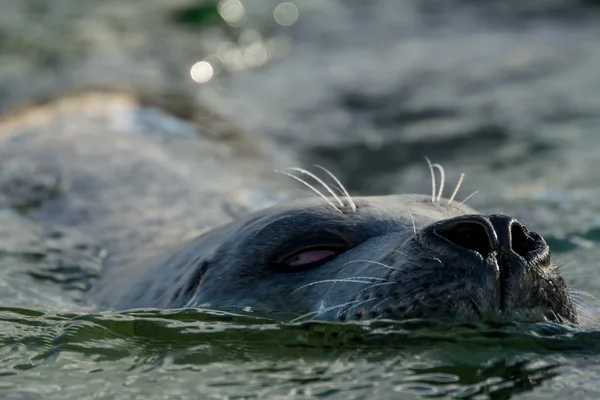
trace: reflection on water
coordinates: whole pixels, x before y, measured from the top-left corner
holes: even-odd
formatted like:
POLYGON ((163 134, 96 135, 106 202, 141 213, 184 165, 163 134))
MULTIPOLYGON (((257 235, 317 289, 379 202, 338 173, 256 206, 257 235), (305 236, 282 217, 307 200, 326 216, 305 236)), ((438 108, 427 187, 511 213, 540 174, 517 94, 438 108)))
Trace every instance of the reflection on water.
MULTIPOLYGON (((266 37, 253 28, 244 28, 244 23, 246 19, 246 9, 243 3, 238 0, 225 0, 220 2, 217 7, 219 14, 225 23, 234 28, 239 28, 240 32, 237 41, 226 41, 221 43, 216 47, 215 52, 208 55, 202 60, 197 62, 191 67, 190 74, 193 80, 198 83, 205 83, 209 81, 223 69, 229 72, 233 72, 260 67, 266 64, 270 60, 283 57, 286 53, 288 37, 282 32, 266 37)), ((272 11, 275 22, 283 27, 289 27, 295 24, 300 16, 297 6, 290 2, 283 2, 276 5, 272 11)))
POLYGON ((209 62, 205 61, 199 61, 193 65, 191 69, 190 74, 193 80, 199 83, 203 83, 209 81, 213 76, 213 67, 209 62))
POLYGON ((219 2, 218 9, 219 13, 225 22, 232 26, 236 26, 240 24, 243 20, 245 16, 245 9, 241 1, 237 0, 227 0, 219 2))
POLYGON ((279 24, 283 26, 290 26, 294 24, 298 19, 299 15, 298 8, 292 3, 288 2, 284 2, 277 5, 274 9, 273 13, 275 21, 279 24))
MULTIPOLYGON (((11 378, 0 388, 9 394, 13 388, 29 385, 36 392, 66 399, 77 399, 94 390, 110 395, 148 390, 147 382, 168 380, 172 383, 154 389, 155 397, 170 395, 200 396, 274 396, 347 398, 347 396, 391 398, 398 392, 428 397, 484 395, 501 398, 528 391, 560 377, 560 373, 570 369, 564 358, 571 354, 597 355, 600 351, 595 333, 549 324, 457 324, 423 320, 353 324, 310 322, 298 324, 279 324, 256 317, 200 310, 140 310, 127 312, 93 314, 53 313, 27 309, 5 308, 0 310, 2 355, 0 374, 11 378), (35 384, 39 376, 58 378, 60 383, 51 387, 35 384), (556 357, 556 349, 561 349, 562 357, 556 357)), ((594 364, 589 369, 599 369, 594 364)))

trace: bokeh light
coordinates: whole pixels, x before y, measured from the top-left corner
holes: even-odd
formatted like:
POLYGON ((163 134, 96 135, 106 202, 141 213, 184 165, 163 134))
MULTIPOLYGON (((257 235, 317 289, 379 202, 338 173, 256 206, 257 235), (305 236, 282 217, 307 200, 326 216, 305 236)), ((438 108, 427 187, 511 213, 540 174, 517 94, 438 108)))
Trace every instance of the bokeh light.
POLYGON ((250 45, 254 43, 259 42, 263 39, 262 38, 261 34, 257 31, 252 29, 245 29, 240 35, 238 39, 238 42, 240 46, 245 46, 250 45))
POLYGON ((245 9, 241 1, 237 0, 226 0, 220 2, 218 6, 218 11, 222 18, 226 22, 230 25, 235 26, 239 24, 244 19, 245 15, 245 9))
POLYGON ((213 77, 214 73, 213 67, 209 62, 205 61, 199 61, 194 64, 190 70, 190 74, 193 80, 199 83, 204 83, 209 81, 213 77))
POLYGON ((273 14, 275 21, 279 24, 283 26, 290 26, 294 24, 298 20, 299 14, 298 7, 297 9, 296 5, 290 2, 282 2, 275 7, 273 14))
POLYGON ((245 48, 243 52, 244 56, 244 61, 248 67, 257 67, 262 65, 266 63, 268 59, 268 52, 266 48, 262 42, 255 42, 245 48))

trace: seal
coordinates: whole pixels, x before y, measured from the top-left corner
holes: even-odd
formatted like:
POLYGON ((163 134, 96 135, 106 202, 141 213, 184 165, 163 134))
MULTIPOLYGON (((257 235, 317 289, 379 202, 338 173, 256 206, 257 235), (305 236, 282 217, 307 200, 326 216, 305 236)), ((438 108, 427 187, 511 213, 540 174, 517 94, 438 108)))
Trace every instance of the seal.
MULTIPOLYGON (((250 311, 281 320, 321 319, 340 320, 429 317, 468 320, 512 320, 577 322, 573 300, 553 261, 544 239, 507 215, 483 215, 455 200, 462 178, 448 199, 443 198, 444 175, 442 166, 431 164, 432 196, 402 195, 352 198, 333 174, 322 168, 322 177, 298 167, 281 171, 312 190, 317 197, 286 200, 269 207, 251 200, 251 207, 226 207, 232 190, 263 188, 273 181, 273 169, 292 160, 275 160, 266 142, 233 127, 226 127, 227 134, 219 134, 221 124, 192 123, 177 118, 124 92, 90 92, 77 94, 0 118, 0 203, 19 227, 26 226, 28 235, 0 234, 0 245, 23 260, 6 264, 28 267, 29 275, 74 286, 73 282, 96 280, 85 299, 100 309, 200 307, 234 311, 250 311), (436 168, 441 179, 436 188, 436 168)), ((13 291, 0 295, 0 299, 15 297, 13 291)))
POLYGON ((97 286, 93 296, 99 307, 113 309, 145 307, 200 307, 234 311, 249 310, 273 317, 296 320, 307 318, 345 321, 382 318, 440 318, 457 320, 534 321, 577 322, 576 312, 565 283, 552 260, 549 247, 540 235, 529 230, 515 219, 504 215, 481 215, 466 205, 453 202, 460 182, 450 199, 442 198, 442 186, 437 194, 434 182, 433 196, 413 195, 397 195, 351 198, 340 184, 341 197, 320 178, 306 170, 295 168, 284 172, 318 192, 318 197, 288 201, 251 214, 209 231, 180 245, 156 258, 123 268, 112 269, 97 286), (327 189, 323 194, 308 182, 292 174, 291 170, 309 175, 327 189))

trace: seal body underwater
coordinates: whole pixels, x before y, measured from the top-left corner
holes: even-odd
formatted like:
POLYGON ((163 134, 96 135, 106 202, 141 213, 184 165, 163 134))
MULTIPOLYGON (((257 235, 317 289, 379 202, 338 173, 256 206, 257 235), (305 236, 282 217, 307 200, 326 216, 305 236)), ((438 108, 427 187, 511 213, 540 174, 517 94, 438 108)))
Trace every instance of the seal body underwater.
MULTIPOLYGON (((321 171, 334 187, 315 174, 298 168, 283 171, 315 191, 318 196, 289 200, 233 218, 222 205, 230 188, 257 186, 267 181, 277 162, 265 162, 264 154, 233 153, 222 148, 239 148, 241 144, 202 138, 167 138, 136 134, 143 129, 132 124, 130 119, 127 134, 107 123, 99 129, 69 125, 51 136, 43 133, 49 119, 26 124, 22 121, 0 124, 3 152, 2 163, 25 164, 33 166, 20 169, 19 182, 30 181, 42 171, 48 176, 38 188, 22 194, 1 190, 10 203, 24 197, 36 204, 23 213, 37 224, 65 226, 80 230, 109 252, 102 272, 87 296, 89 302, 100 309, 200 307, 232 311, 248 310, 282 320, 309 318, 341 321, 384 318, 440 318, 462 320, 505 320, 577 322, 576 311, 567 288, 542 237, 507 215, 483 215, 454 199, 456 191, 446 200, 434 186, 433 196, 405 195, 351 197, 330 172, 321 171)), ((51 115, 71 115, 82 107, 80 98, 71 105, 63 105, 51 115)), ((108 116, 123 115, 123 106, 114 111, 99 113, 108 116)), ((127 103, 132 110, 142 106, 127 103)), ((100 102, 116 100, 109 96, 100 102)))

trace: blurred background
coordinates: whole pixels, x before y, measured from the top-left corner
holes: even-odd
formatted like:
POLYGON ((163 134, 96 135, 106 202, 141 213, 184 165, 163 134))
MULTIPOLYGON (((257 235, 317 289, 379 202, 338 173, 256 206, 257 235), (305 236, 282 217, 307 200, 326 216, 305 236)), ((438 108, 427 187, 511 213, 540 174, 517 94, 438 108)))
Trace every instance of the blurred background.
POLYGON ((551 0, 528 2, 505 0, 477 1, 429 0, 263 1, 133 0, 24 0, 3 2, 0 17, 0 113, 6 116, 24 107, 87 89, 115 89, 133 92, 181 119, 203 124, 218 116, 303 167, 318 163, 332 170, 354 195, 431 191, 424 155, 445 166, 450 187, 464 171, 466 179, 458 199, 479 191, 468 202, 483 211, 511 213, 545 234, 558 252, 594 248, 600 237, 599 173, 600 133, 600 5, 594 1, 551 0))
MULTIPOLYGON (((544 169, 559 165, 576 141, 593 140, 600 106, 600 74, 599 11, 593 2, 553 0, 532 2, 506 1, 329 1, 305 0, 298 2, 224 0, 219 2, 190 0, 158 1, 26 0, 3 2, 0 20, 0 111, 5 113, 17 106, 54 98, 70 91, 93 87, 126 89, 149 96, 183 117, 206 108, 298 155, 304 163, 319 162, 333 169, 355 193, 381 193, 428 188, 423 167, 423 154, 452 168, 469 172, 469 180, 490 179, 489 168, 516 171, 507 179, 515 188, 543 175, 557 188, 568 184, 565 178, 544 169)), ((506 183, 501 177, 491 189, 494 195, 507 195, 506 183)))

